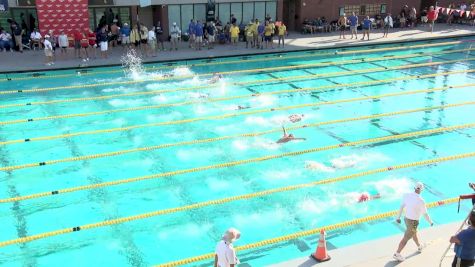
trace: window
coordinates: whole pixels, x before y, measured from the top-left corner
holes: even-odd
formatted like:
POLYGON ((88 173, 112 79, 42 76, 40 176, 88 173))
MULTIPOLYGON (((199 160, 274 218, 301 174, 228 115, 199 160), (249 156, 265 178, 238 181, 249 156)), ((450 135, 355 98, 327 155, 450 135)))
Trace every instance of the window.
POLYGON ((382 4, 380 8, 380 12, 381 14, 385 14, 387 11, 386 12, 387 6, 386 4, 382 4))
POLYGON ((182 32, 183 33, 188 33, 188 26, 190 22, 191 19, 194 19, 193 10, 193 5, 191 4, 187 5, 181 5, 181 20, 180 24, 182 32))
POLYGON ((366 15, 372 16, 378 14, 380 14, 381 8, 381 4, 367 4, 366 7, 366 15))
POLYGON ((170 28, 172 27, 174 22, 177 23, 178 27, 181 27, 180 22, 181 24, 180 13, 180 6, 178 5, 169 5, 168 8, 168 19, 170 28))
POLYGON ((264 2, 255 2, 255 6, 254 15, 256 19, 257 19, 261 22, 265 20, 265 7, 266 3, 264 2))
POLYGON ((277 21, 276 15, 277 13, 276 8, 277 10, 276 2, 266 2, 266 15, 269 14, 273 21, 277 21))
POLYGON ((360 8, 359 16, 360 15, 366 15, 366 6, 365 5, 361 5, 360 8))
POLYGON ((201 23, 205 23, 206 21, 206 5, 204 4, 195 4, 194 7, 194 17, 196 20, 200 20, 201 23))
POLYGON ((345 8, 344 7, 340 7, 339 10, 339 16, 343 16, 345 13, 345 8))
POLYGON ((244 24, 246 24, 250 21, 254 19, 254 3, 252 2, 247 2, 243 3, 243 15, 242 19, 244 24))
POLYGON ((339 7, 339 13, 341 17, 342 13, 346 13, 347 16, 350 16, 353 12, 358 16, 373 16, 377 14, 386 13, 386 4, 367 4, 363 5, 347 5, 343 7, 345 8, 339 7))
POLYGON ((242 3, 231 3, 231 14, 235 14, 234 15, 236 19, 236 24, 239 25, 241 24, 242 20, 242 3))
POLYGON ((231 21, 230 20, 230 4, 228 3, 219 3, 218 8, 218 15, 220 19, 224 26, 227 22, 231 21))

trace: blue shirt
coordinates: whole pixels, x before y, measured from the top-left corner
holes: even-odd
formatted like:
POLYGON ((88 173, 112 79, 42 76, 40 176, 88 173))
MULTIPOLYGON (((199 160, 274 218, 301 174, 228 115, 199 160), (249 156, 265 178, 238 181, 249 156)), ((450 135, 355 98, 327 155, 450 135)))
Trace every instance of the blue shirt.
POLYGON ((127 26, 125 26, 121 28, 120 31, 121 35, 130 36, 131 29, 127 26))
POLYGON ((258 33, 259 35, 263 35, 263 34, 265 30, 265 26, 261 24, 259 24, 258 29, 258 33))
POLYGON ((199 23, 195 25, 194 31, 196 36, 203 36, 203 25, 200 23, 199 23))
POLYGON ((190 35, 195 34, 195 23, 190 22, 188 29, 188 32, 190 35))
POLYGON ((370 29, 372 23, 371 20, 367 19, 366 18, 363 22, 363 25, 364 29, 370 29))
POLYGON ((350 26, 356 26, 358 21, 358 17, 356 16, 351 16, 347 19, 350 21, 350 26))
POLYGON ((455 246, 454 250, 456 254, 456 256, 462 259, 467 260, 474 260, 475 258, 475 228, 471 227, 462 231, 458 234, 456 236, 460 241, 460 245, 455 244, 455 246))

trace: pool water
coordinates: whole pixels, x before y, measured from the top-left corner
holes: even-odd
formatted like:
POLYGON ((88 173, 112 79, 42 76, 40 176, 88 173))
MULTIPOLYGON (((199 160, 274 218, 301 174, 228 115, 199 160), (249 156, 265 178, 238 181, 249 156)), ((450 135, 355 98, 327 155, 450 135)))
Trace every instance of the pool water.
MULTIPOLYGON (((223 232, 230 227, 238 228, 243 235, 234 245, 241 246, 398 209, 402 194, 410 192, 415 181, 422 181, 426 186, 423 196, 427 202, 441 201, 467 193, 470 176, 475 170, 472 156, 355 177, 347 180, 290 189, 292 186, 413 162, 475 152, 475 133, 473 116, 475 109, 475 57, 472 38, 456 38, 419 42, 358 47, 150 64, 145 65, 146 72, 132 73, 117 67, 10 74, 0 76, 0 223, 0 266, 76 266, 148 266, 172 262, 213 252, 223 232), (188 205, 255 193, 245 198, 202 206, 188 205), (276 143, 283 135, 281 127, 301 139, 285 143, 276 143), (381 195, 380 199, 359 203, 358 198, 364 192, 381 195), (163 210, 165 214, 132 217, 128 220, 113 220, 163 210), (213 73, 223 73, 224 77, 215 83, 209 83, 213 73), (388 141, 368 140, 360 145, 354 142, 392 135, 388 141), (258 196, 262 191, 284 187, 289 189, 258 196), (417 133, 428 129, 440 129, 430 134, 417 133), (293 115, 301 120, 293 123, 288 117, 293 115), (415 135, 404 138, 397 136, 408 132, 415 135), (52 232, 62 229, 70 229, 63 233, 52 232), (465 125, 458 129, 446 128, 465 125)), ((262 266, 308 255, 314 251, 318 238, 316 234, 238 251, 242 266, 262 266)), ((327 246, 332 249, 400 233, 404 230, 390 217, 327 232, 327 246)), ((463 220, 470 203, 462 203, 462 213, 457 213, 454 203, 433 208, 428 211, 437 225, 463 220)), ((211 258, 189 263, 198 266, 210 266, 211 258)))

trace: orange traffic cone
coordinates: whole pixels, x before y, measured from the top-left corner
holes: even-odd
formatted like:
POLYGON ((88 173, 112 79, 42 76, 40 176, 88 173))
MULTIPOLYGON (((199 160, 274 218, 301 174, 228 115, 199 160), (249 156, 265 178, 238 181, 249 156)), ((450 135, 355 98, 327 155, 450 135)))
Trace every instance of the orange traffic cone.
POLYGON ((317 248, 315 252, 310 256, 313 258, 317 261, 320 262, 324 262, 329 260, 332 258, 328 255, 326 247, 325 233, 324 230, 321 230, 320 237, 319 239, 317 248))

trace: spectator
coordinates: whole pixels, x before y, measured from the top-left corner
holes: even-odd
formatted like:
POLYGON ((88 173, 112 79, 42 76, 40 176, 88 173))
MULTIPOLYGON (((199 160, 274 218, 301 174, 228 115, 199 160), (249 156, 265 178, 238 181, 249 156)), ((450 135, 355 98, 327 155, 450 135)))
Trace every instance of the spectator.
POLYGON ((282 40, 282 48, 284 48, 285 42, 286 26, 283 22, 282 22, 280 26, 278 28, 278 44, 279 48, 282 40))
POLYGON ((140 38, 140 46, 142 55, 146 55, 148 48, 147 44, 148 42, 148 29, 145 25, 141 25, 139 32, 140 38))
POLYGON ((80 38, 81 51, 83 51, 83 55, 82 58, 84 62, 87 61, 89 61, 89 56, 88 51, 89 45, 88 32, 89 30, 87 29, 82 35, 81 40, 80 38))
POLYGON ((400 26, 400 28, 405 28, 406 26, 406 20, 405 13, 402 13, 399 18, 400 26))
POLYGON ((119 38, 119 33, 120 29, 117 24, 117 20, 115 19, 114 18, 112 25, 110 27, 110 40, 112 47, 113 47, 117 46, 118 36, 119 38))
POLYGON ((90 53, 88 54, 93 55, 93 59, 97 59, 96 58, 97 40, 96 33, 91 30, 92 29, 87 29, 86 32, 88 40, 89 47, 90 53))
POLYGON ((35 49, 35 44, 40 50, 41 46, 41 40, 42 36, 41 35, 35 27, 34 29, 30 35, 30 47, 33 49, 35 49))
POLYGON ((269 26, 271 27, 271 31, 270 42, 272 49, 274 48, 273 45, 273 38, 276 32, 276 27, 273 21, 271 20, 269 20, 269 26))
POLYGON ((231 14, 230 20, 231 22, 231 24, 236 24, 237 23, 237 19, 235 18, 234 14, 231 14))
POLYGON ((251 47, 251 49, 254 45, 253 44, 254 35, 253 28, 253 24, 251 20, 245 28, 246 47, 247 48, 251 47))
POLYGON ((230 34, 231 24, 229 22, 224 26, 224 30, 225 38, 226 42, 230 42, 231 38, 230 39, 230 34))
POLYGON ((420 216, 423 215, 432 227, 433 223, 427 212, 427 208, 423 199, 420 195, 424 188, 423 183, 417 182, 414 188, 414 192, 404 195, 402 203, 397 216, 396 222, 401 223, 400 217, 401 217, 403 209, 405 208, 405 217, 406 231, 403 238, 400 242, 397 251, 393 256, 396 260, 401 262, 406 259, 400 254, 403 249, 406 245, 408 241, 412 238, 418 247, 418 251, 421 252, 423 247, 419 242, 417 234, 417 230, 419 223, 420 216))
POLYGON ((261 23, 258 26, 258 42, 259 46, 257 47, 258 49, 260 45, 260 49, 263 49, 264 45, 263 46, 265 39, 265 25, 261 23))
POLYGON ((272 36, 271 38, 272 32, 272 27, 269 22, 270 21, 266 21, 265 24, 264 37, 266 50, 268 48, 269 42, 271 46, 273 49, 272 36))
POLYGON ((347 22, 348 20, 345 13, 339 19, 337 23, 339 27, 340 33, 340 39, 346 39, 345 35, 345 31, 347 26, 347 22))
POLYGON ((251 29, 252 27, 253 36, 254 34, 253 39, 254 47, 259 48, 259 36, 258 32, 259 20, 257 19, 256 18, 254 24, 253 22, 251 29))
POLYGON ((148 35, 148 39, 149 53, 152 57, 156 57, 157 55, 156 50, 157 52, 157 46, 156 48, 157 42, 157 40, 155 32, 155 27, 153 27, 149 30, 148 35))
POLYGON ((134 25, 133 28, 130 33, 129 38, 132 45, 133 43, 136 48, 140 46, 140 35, 138 29, 138 25, 134 25))
POLYGON ((372 24, 372 22, 369 17, 368 15, 364 20, 363 23, 363 36, 361 40, 364 40, 365 35, 367 36, 367 40, 369 40, 369 35, 372 24))
POLYGON ((455 256, 451 267, 463 267, 474 266, 475 262, 475 210, 472 210, 468 220, 469 227, 467 229, 463 230, 456 235, 450 238, 450 242, 455 244, 454 250, 456 255, 455 256))
POLYGON ((13 52, 13 45, 12 38, 11 34, 2 29, 0 33, 0 51, 5 51, 6 53, 8 49, 9 50, 12 52, 13 52))
POLYGON ((435 10, 433 6, 430 6, 429 11, 427 15, 430 28, 432 33, 434 28, 434 24, 437 19, 438 15, 437 11, 435 10))
POLYGON ((49 39, 50 39, 50 37, 49 35, 45 35, 44 46, 45 49, 44 50, 46 58, 46 65, 48 65, 49 66, 54 64, 53 59, 53 48, 49 39))
POLYGON ((207 30, 208 42, 208 49, 213 49, 214 44, 215 40, 216 31, 217 31, 216 27, 213 21, 208 24, 207 30))
POLYGON ((350 24, 351 38, 349 39, 353 39, 353 32, 355 35, 355 39, 358 39, 357 34, 358 21, 358 17, 354 14, 356 13, 354 11, 350 17, 348 17, 348 20, 350 24))
POLYGON ((389 29, 393 27, 393 20, 390 13, 388 13, 384 19, 384 32, 383 37, 386 38, 388 37, 389 29))
POLYGON ((428 14, 427 8, 424 8, 421 12, 421 22, 424 24, 426 24, 428 21, 427 13, 428 14))
MULTIPOLYGON (((81 58, 81 39, 83 38, 83 34, 78 30, 77 29, 74 33, 74 41, 75 57, 79 59, 81 58)), ((104 27, 103 30, 105 30, 104 27)))
POLYGON ((235 47, 237 44, 239 36, 239 31, 240 33, 239 27, 238 27, 234 24, 233 24, 230 29, 229 31, 231 38, 231 42, 235 47))
POLYGON ((103 26, 98 36, 97 37, 99 44, 102 58, 106 58, 109 56, 107 55, 108 49, 108 36, 106 30, 106 26, 103 26))
POLYGON ((236 267, 240 262, 236 256, 236 252, 233 246, 233 242, 234 242, 240 238, 240 233, 237 229, 231 228, 226 231, 222 237, 222 240, 218 243, 216 247, 215 254, 214 267, 236 267))
POLYGON ((161 26, 161 22, 159 21, 158 20, 157 25, 155 28, 155 31, 157 39, 158 45, 158 49, 163 51, 165 50, 164 45, 165 38, 163 32, 163 28, 161 26))
POLYGON ((412 26, 412 28, 416 26, 417 20, 417 12, 415 7, 412 7, 409 12, 409 23, 411 28, 412 26))
POLYGON ((196 25, 193 19, 191 19, 189 24, 188 26, 189 44, 189 48, 193 48, 193 45, 195 41, 195 31, 196 25))
MULTIPOLYGON (((58 36, 54 35, 54 31, 53 30, 49 30, 47 34, 50 36, 50 41, 52 45, 53 49, 53 52, 54 52, 55 52, 57 45, 58 41, 57 40, 58 36)), ((54 57, 54 53, 53 54, 54 57)))
POLYGON ((127 46, 127 48, 130 48, 130 44, 131 42, 130 38, 131 30, 128 24, 129 23, 124 23, 122 28, 120 28, 121 42, 121 43, 123 47, 127 46))
POLYGON ((203 41, 203 37, 204 33, 203 25, 198 19, 197 22, 195 25, 194 34, 195 32, 195 46, 196 50, 201 50, 203 41))
POLYGON ((12 26, 12 31, 15 39, 15 43, 20 53, 23 53, 23 49, 22 36, 24 33, 24 32, 20 26, 15 22, 13 22, 11 26, 12 26))
POLYGON ((65 56, 67 56, 67 48, 69 47, 69 43, 68 36, 62 31, 58 38, 59 46, 61 50, 61 54, 65 56))
POLYGON ((178 41, 180 37, 181 32, 179 27, 178 27, 176 22, 173 22, 173 25, 170 30, 171 40, 171 49, 169 50, 173 50, 174 47, 176 51, 177 50, 179 49, 177 47, 178 41))

